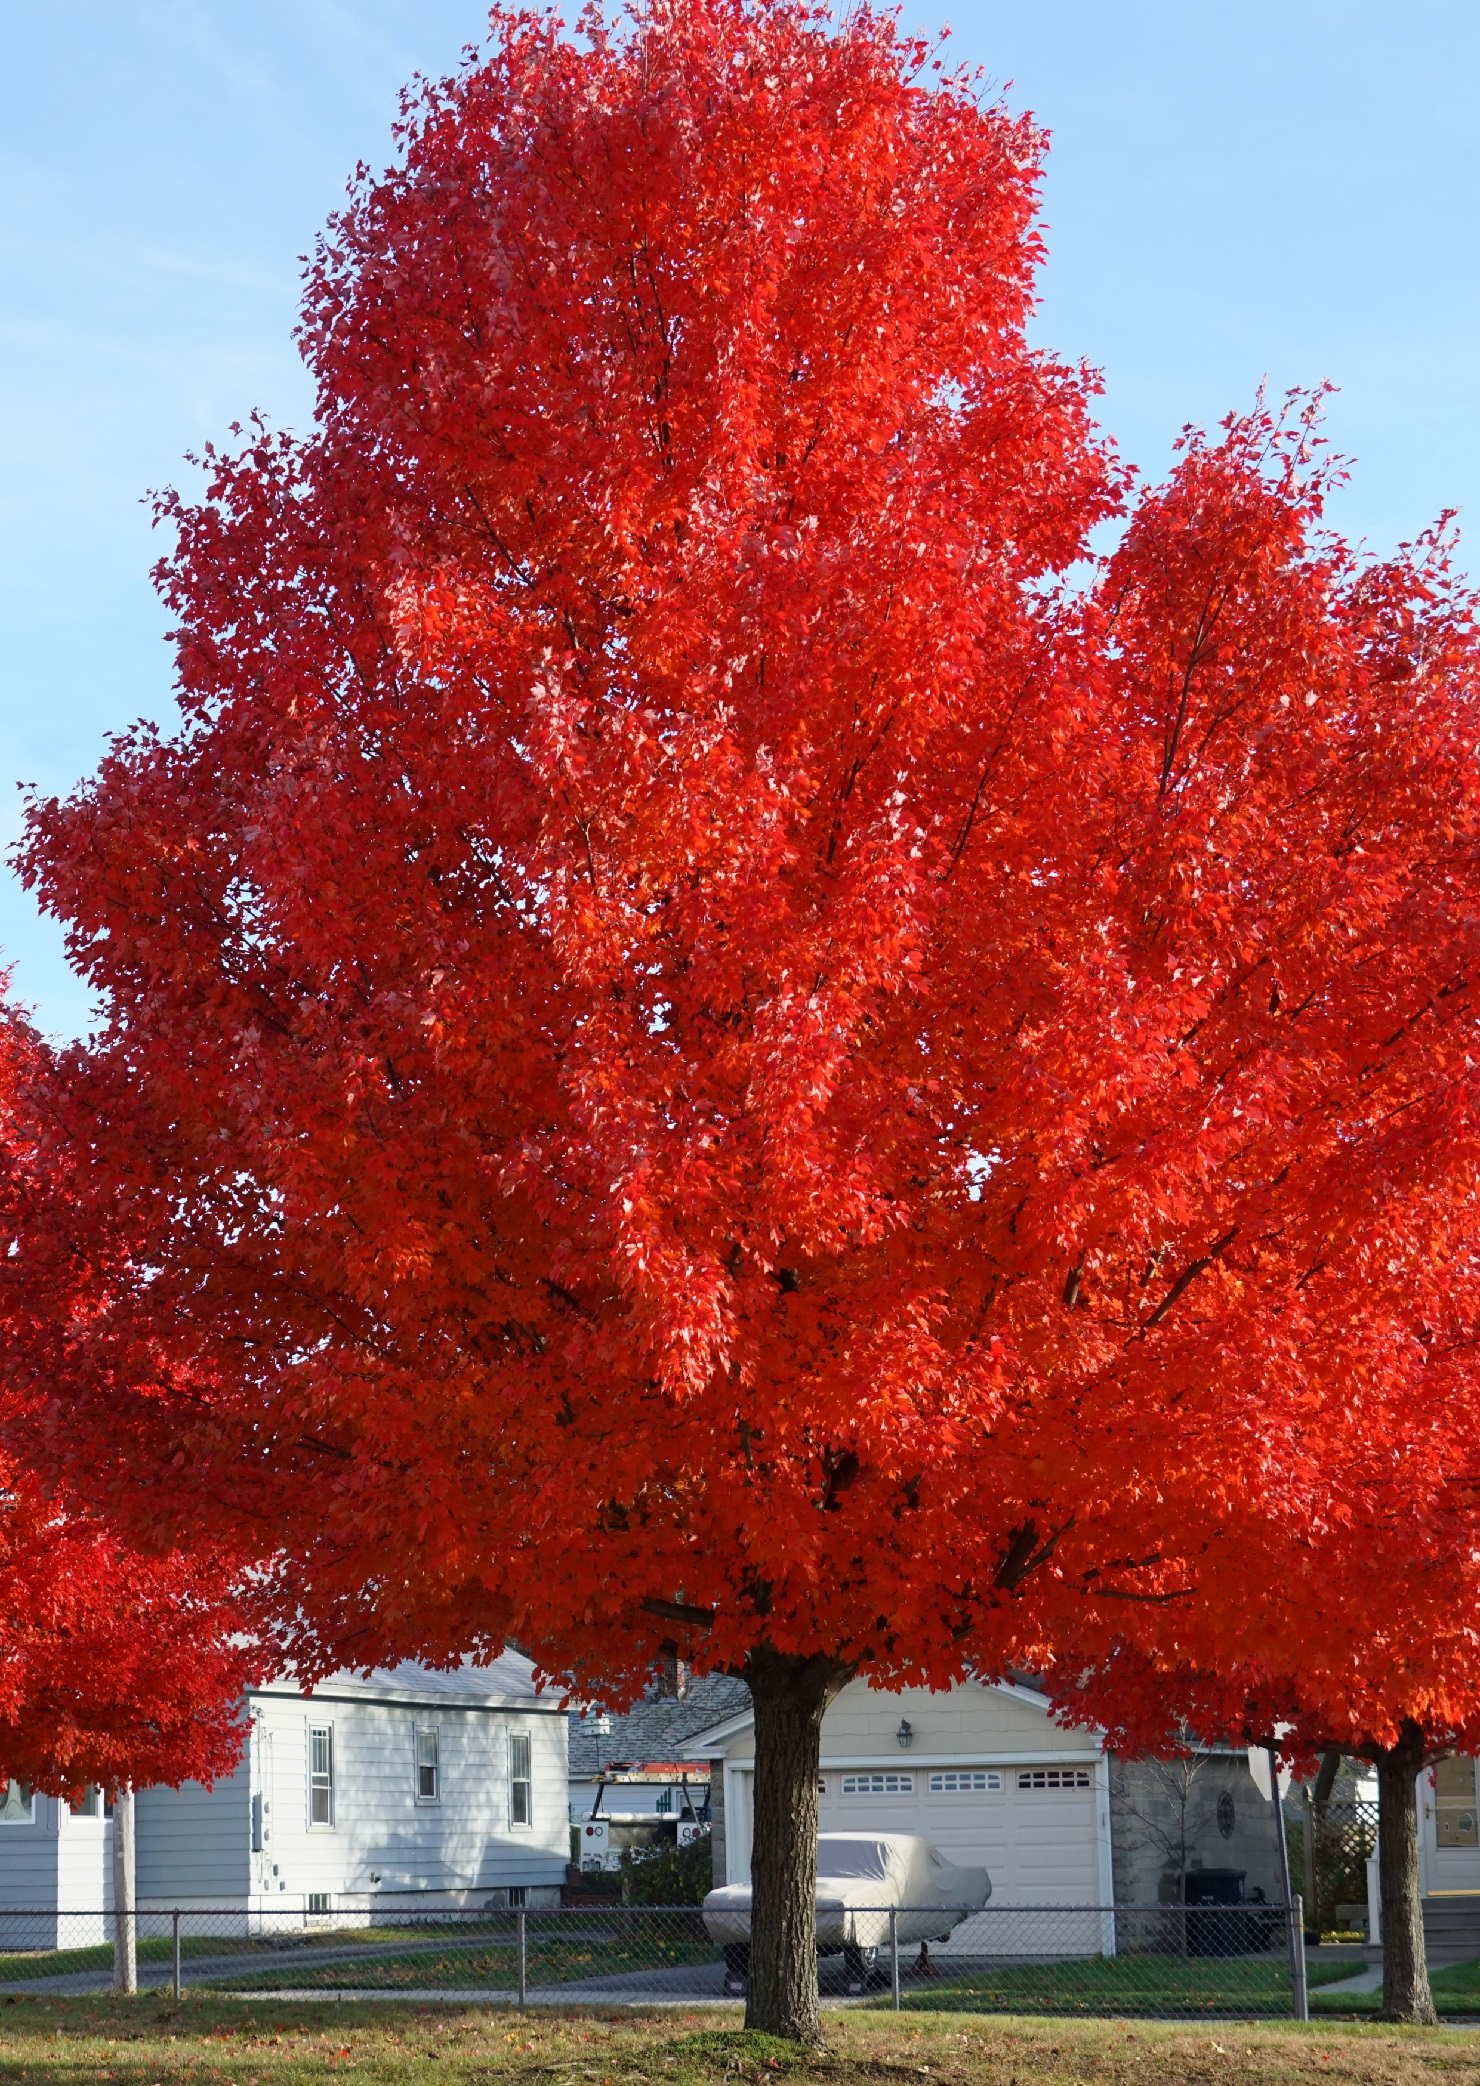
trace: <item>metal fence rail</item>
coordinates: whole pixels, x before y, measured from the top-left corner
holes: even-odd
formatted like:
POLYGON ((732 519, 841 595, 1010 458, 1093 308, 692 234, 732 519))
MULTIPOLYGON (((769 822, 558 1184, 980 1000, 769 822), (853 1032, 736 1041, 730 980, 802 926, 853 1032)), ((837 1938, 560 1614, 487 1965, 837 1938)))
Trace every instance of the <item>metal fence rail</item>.
MULTIPOLYGON (((225 1995, 441 1998, 541 2005, 701 2003, 742 1996, 749 1964, 745 1941, 712 1939, 698 1908, 597 1905, 562 1907, 438 1904, 427 1894, 413 1902, 314 1901, 311 1909, 246 1903, 142 1908, 132 1914, 140 1989, 206 1989, 225 1995)), ((1299 1899, 1291 1906, 994 1906, 966 1911, 905 1906, 824 1911, 819 1920, 819 1989, 828 2001, 914 2010, 1002 2011, 1067 2015, 1245 2017, 1307 2014, 1299 1899)), ((0 1990, 56 1995, 107 1990, 114 1976, 115 1916, 108 1912, 0 1911, 0 1990)))

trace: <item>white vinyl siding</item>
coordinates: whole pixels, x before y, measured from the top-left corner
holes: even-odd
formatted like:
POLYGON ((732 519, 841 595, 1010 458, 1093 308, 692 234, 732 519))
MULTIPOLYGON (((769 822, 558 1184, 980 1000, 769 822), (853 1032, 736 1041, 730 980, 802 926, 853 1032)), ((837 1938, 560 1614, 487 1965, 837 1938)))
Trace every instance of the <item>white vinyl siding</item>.
MULTIPOLYGON (((161 1786, 136 1793, 136 1887, 141 1900, 184 1902, 207 1896, 242 1899, 251 1887, 249 1843, 250 1767, 246 1758, 210 1788, 191 1781, 174 1790, 161 1786)), ((301 1818, 304 1800, 300 1791, 295 1799, 301 1818)))

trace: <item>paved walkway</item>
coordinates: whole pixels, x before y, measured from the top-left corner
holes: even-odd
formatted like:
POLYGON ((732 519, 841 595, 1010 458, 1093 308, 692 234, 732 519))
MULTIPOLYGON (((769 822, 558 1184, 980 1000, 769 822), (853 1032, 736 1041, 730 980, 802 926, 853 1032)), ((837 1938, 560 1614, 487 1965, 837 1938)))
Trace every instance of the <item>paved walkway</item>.
POLYGON ((1382 1988, 1383 1976, 1383 1967, 1379 1964, 1368 1966, 1344 1979, 1328 1983, 1313 1984, 1310 1988, 1312 1994, 1334 1994, 1378 1991, 1382 1988))

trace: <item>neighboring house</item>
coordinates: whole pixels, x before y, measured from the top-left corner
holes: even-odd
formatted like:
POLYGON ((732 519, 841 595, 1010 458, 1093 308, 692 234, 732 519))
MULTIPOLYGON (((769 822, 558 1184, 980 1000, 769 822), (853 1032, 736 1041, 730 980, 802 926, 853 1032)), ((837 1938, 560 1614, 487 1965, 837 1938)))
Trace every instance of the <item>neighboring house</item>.
POLYGON ((750 1694, 744 1682, 723 1673, 694 1678, 681 1661, 668 1661, 646 1698, 626 1712, 608 1714, 595 1704, 569 1713, 570 1807, 573 1858, 585 1867, 617 1867, 622 1851, 685 1836, 696 1824, 708 1829, 711 1795, 708 1761, 687 1757, 687 1742, 719 1721, 749 1708, 750 1694))
MULTIPOLYGON (((136 1886, 140 1908, 180 1906, 315 1915, 394 1904, 434 1891, 440 1904, 556 1903, 569 1856, 566 1726, 559 1693, 537 1690, 530 1661, 511 1651, 489 1666, 436 1671, 408 1663, 367 1676, 333 1675, 305 1697, 285 1682, 254 1690, 246 1698, 247 1743, 238 1769, 209 1789, 200 1784, 142 1790, 137 1797, 136 1886)), ((0 1814, 0 1908, 99 1912, 111 1908, 111 1821, 92 1813, 16 1790, 0 1814)))
MULTIPOLYGON (((1281 1897, 1274 1806, 1261 1798, 1242 1754, 1201 1753, 1189 1792, 1166 1782, 1159 1763, 1113 1759, 1102 1752, 1097 1732, 1055 1724, 1045 1698, 1028 1686, 963 1683, 948 1690, 887 1693, 857 1679, 843 1690, 823 1717, 819 1825, 825 1831, 887 1831, 923 1834, 956 1864, 988 1868, 994 1906, 1173 1902, 1180 1899, 1184 1869, 1243 1869, 1246 1889, 1281 1897)), ((749 1880, 754 1750, 753 1716, 747 1703, 677 1749, 711 1762, 715 1878, 735 1882, 749 1880)))
POLYGON ((97 1791, 91 1791, 75 1810, 60 1800, 35 1794, 12 1781, 0 1797, 0 1935, 6 1948, 29 1949, 92 1945, 106 1939, 102 1914, 111 1903, 110 1855, 112 1829, 97 1791), (59 1921, 59 1911, 74 1909, 83 1916, 59 1921), (31 1914, 24 1920, 2 1915, 31 1914))

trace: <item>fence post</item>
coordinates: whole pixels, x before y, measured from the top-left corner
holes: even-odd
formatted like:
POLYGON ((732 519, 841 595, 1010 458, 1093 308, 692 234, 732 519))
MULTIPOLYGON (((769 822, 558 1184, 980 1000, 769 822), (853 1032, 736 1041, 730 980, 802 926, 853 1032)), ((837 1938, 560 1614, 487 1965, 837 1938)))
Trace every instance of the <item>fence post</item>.
POLYGON ((901 2007, 901 1993, 897 1911, 896 1907, 891 1906, 888 1911, 892 2001, 893 2009, 898 2012, 901 2007))
POLYGON ((1289 1908, 1289 1915, 1292 1921, 1290 1947, 1293 2017, 1298 2021, 1308 2021, 1309 2015, 1304 1926, 1304 1900, 1302 1894, 1295 1894, 1289 1908))
POLYGON ((178 2003, 181 1998, 181 1953, 180 1912, 177 1907, 172 1914, 172 1950, 173 1994, 174 2000, 178 2003))
POLYGON ((527 1943, 526 1910, 522 1905, 516 1909, 517 1959, 517 1989, 518 2003, 522 2008, 527 2002, 527 1943))

